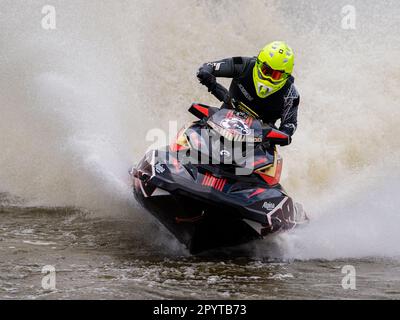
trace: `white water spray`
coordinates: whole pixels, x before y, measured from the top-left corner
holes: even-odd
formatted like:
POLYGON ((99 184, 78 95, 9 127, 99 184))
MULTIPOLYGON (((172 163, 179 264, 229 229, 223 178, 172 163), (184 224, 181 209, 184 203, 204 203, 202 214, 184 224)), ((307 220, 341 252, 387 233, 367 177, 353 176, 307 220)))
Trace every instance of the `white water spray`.
POLYGON ((300 93, 299 126, 291 146, 281 149, 284 160, 282 183, 295 200, 304 204, 312 219, 309 227, 286 238, 287 256, 301 258, 334 258, 343 256, 398 255, 397 243, 400 238, 394 226, 398 225, 396 198, 399 188, 398 180, 387 178, 399 176, 400 145, 398 124, 400 119, 398 86, 400 70, 395 60, 400 56, 397 19, 399 8, 397 1, 387 1, 385 8, 371 1, 355 1, 357 22, 355 30, 341 29, 341 9, 345 4, 322 1, 216 1, 116 1, 95 4, 89 1, 53 1, 58 15, 57 30, 43 30, 40 25, 42 2, 2 1, 0 72, 1 137, 0 142, 0 191, 20 196, 37 205, 75 206, 115 213, 131 210, 132 205, 127 172, 131 163, 138 160, 148 145, 145 139, 147 131, 153 128, 168 129, 168 120, 176 120, 182 124, 192 118, 185 112, 193 100, 218 106, 217 101, 198 84, 195 74, 197 67, 204 62, 229 56, 255 55, 264 44, 275 39, 284 39, 294 48, 296 55, 295 78, 300 93))

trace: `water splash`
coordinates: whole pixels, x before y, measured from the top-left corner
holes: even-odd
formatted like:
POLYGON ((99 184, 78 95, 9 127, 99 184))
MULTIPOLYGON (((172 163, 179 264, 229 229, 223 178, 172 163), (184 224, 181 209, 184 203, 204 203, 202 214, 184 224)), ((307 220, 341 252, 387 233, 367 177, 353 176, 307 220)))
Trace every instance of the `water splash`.
POLYGON ((395 202, 378 216, 375 212, 395 199, 400 185, 393 178, 389 189, 384 182, 388 177, 399 175, 400 145, 398 124, 400 117, 398 84, 400 69, 396 63, 400 51, 397 18, 400 8, 396 1, 387 1, 384 7, 370 1, 356 2, 357 30, 343 30, 340 26, 342 4, 325 1, 248 1, 245 5, 238 1, 163 1, 118 1, 99 5, 88 2, 54 2, 58 14, 57 31, 46 31, 40 28, 40 17, 31 13, 41 11, 38 3, 7 2, 2 11, 0 42, 3 48, 0 58, 0 102, 2 113, 0 120, 0 191, 23 197, 33 205, 76 206, 112 213, 129 212, 134 205, 131 199, 127 171, 131 163, 137 161, 148 145, 145 139, 146 131, 155 127, 168 130, 168 119, 183 123, 192 118, 184 112, 193 100, 216 105, 217 101, 197 82, 195 75, 197 67, 204 62, 228 56, 255 55, 264 44, 275 39, 284 39, 294 48, 296 55, 295 77, 301 97, 298 129, 291 146, 281 149, 285 160, 282 183, 293 197, 304 205, 314 221, 308 229, 289 239, 288 255, 296 257, 331 257, 384 253, 397 254, 395 229, 387 221, 395 221, 395 202), (358 244, 352 250, 345 246, 348 241, 358 244), (386 239, 392 239, 393 246, 384 245, 386 239))

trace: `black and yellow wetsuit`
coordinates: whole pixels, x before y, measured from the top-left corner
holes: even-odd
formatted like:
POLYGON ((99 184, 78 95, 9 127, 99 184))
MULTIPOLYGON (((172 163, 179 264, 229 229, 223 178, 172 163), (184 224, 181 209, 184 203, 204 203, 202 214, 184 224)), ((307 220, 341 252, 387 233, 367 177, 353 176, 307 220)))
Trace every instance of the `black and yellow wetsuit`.
POLYGON ((274 125, 277 120, 281 120, 279 129, 292 137, 297 127, 297 116, 300 97, 294 85, 294 79, 291 75, 284 86, 279 90, 264 98, 258 97, 253 79, 253 69, 256 62, 256 57, 234 57, 223 59, 218 61, 206 63, 199 68, 197 75, 200 82, 207 87, 209 91, 214 95, 222 102, 224 102, 223 107, 228 107, 230 99, 232 98, 243 103, 255 112, 264 123, 274 125), (216 81, 216 77, 233 78, 229 90, 229 91, 216 81))

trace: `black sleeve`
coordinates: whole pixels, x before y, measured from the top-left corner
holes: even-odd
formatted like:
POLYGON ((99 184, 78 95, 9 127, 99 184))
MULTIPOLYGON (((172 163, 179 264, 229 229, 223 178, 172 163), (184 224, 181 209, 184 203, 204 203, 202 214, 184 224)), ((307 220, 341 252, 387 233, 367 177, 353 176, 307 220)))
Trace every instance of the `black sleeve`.
POLYGON ((284 106, 281 118, 281 122, 279 130, 284 132, 291 136, 293 135, 297 128, 297 120, 298 108, 300 100, 300 97, 293 83, 288 90, 284 97, 284 106))
POLYGON ((211 93, 215 96, 221 101, 227 103, 230 99, 228 90, 223 86, 216 81, 216 77, 220 77, 233 78, 239 76, 243 71, 244 65, 242 57, 235 57, 233 58, 228 58, 213 62, 209 62, 202 65, 197 72, 197 76, 201 84, 205 85, 211 93))

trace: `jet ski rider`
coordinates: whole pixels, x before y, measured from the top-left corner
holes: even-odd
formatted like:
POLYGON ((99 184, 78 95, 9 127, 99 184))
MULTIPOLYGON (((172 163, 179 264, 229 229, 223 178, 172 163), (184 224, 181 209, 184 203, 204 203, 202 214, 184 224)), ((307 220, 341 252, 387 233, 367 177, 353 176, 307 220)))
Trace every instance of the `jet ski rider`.
POLYGON ((257 57, 234 57, 206 63, 199 68, 197 76, 201 84, 205 85, 212 94, 223 103, 222 108, 231 108, 233 103, 240 101, 259 117, 265 124, 274 125, 277 120, 281 120, 279 130, 288 134, 290 138, 294 133, 297 127, 297 116, 300 97, 295 87, 292 74, 294 63, 294 55, 293 51, 285 42, 279 41, 275 41, 268 44, 262 49, 257 57), (229 90, 216 81, 216 77, 233 78, 229 90))

